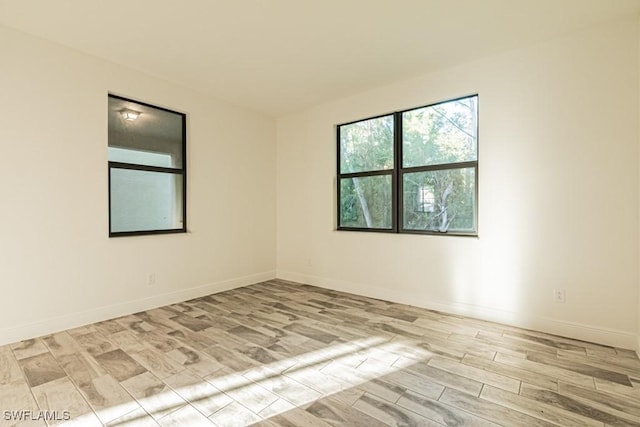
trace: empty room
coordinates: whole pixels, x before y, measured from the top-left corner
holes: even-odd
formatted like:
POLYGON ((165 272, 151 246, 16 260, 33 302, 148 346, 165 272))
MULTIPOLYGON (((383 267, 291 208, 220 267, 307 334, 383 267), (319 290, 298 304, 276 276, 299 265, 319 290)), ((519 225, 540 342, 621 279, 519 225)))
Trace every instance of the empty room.
POLYGON ((3 151, 0 220, 0 426, 601 426, 640 426, 640 0, 323 0, 153 1, 43 0, 0 0, 0 143, 3 151))

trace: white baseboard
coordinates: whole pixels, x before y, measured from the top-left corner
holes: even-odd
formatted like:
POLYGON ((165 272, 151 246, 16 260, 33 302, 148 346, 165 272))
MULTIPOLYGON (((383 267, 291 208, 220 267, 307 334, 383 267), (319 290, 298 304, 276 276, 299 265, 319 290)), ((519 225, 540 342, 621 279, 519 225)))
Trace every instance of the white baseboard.
POLYGON ((514 326, 591 342, 628 349, 636 349, 640 355, 640 337, 634 333, 574 322, 527 314, 501 310, 470 304, 431 300, 427 301, 417 301, 415 294, 396 289, 384 288, 346 281, 288 271, 278 270, 276 274, 277 278, 370 297, 455 314, 506 324, 514 326))
POLYGON ((167 305, 178 303, 191 299, 269 280, 275 279, 275 270, 259 273, 191 288, 120 303, 56 317, 39 320, 31 323, 5 328, 0 328, 0 345, 6 344, 49 334, 89 324, 167 305))

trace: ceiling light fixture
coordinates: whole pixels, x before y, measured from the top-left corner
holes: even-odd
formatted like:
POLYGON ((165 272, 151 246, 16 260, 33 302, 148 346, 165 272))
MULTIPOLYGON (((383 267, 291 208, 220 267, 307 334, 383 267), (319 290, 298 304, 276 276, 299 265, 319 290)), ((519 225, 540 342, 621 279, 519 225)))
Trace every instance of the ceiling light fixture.
POLYGON ((136 120, 141 113, 140 112, 128 109, 125 109, 120 112, 125 120, 132 121, 136 120))

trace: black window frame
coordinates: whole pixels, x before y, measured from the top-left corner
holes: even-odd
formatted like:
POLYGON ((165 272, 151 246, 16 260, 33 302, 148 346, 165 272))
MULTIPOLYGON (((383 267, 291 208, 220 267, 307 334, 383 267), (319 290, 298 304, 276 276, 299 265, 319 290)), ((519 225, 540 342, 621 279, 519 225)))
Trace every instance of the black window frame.
POLYGON ((478 237, 479 219, 478 209, 479 205, 479 137, 480 97, 478 93, 471 94, 394 112, 373 116, 336 125, 336 146, 337 170, 336 191, 337 197, 336 214, 336 231, 374 232, 401 234, 443 235, 469 237, 478 237), (407 112, 462 100, 473 97, 477 97, 476 137, 476 160, 468 161, 406 167, 402 165, 403 155, 402 151, 403 141, 402 115, 407 112), (460 169, 473 168, 474 172, 474 230, 469 232, 459 231, 447 231, 406 229, 403 225, 403 191, 404 175, 410 173, 460 169), (341 173, 341 138, 340 127, 387 116, 393 116, 393 169, 388 169, 346 173, 341 173), (381 175, 391 175, 392 183, 391 212, 392 224, 391 228, 350 227, 341 225, 341 180, 356 177, 378 176, 381 175))
POLYGON ((176 168, 153 166, 131 163, 108 161, 108 201, 109 223, 109 237, 119 237, 183 233, 187 233, 187 144, 186 125, 187 115, 181 112, 125 97, 108 93, 108 99, 112 98, 133 103, 174 114, 181 116, 182 127, 181 131, 182 139, 182 157, 181 168, 176 168), (111 173, 112 169, 133 170, 151 172, 168 173, 182 176, 182 227, 178 228, 149 230, 125 231, 121 231, 113 232, 111 226, 111 192, 112 188, 111 179, 111 173))

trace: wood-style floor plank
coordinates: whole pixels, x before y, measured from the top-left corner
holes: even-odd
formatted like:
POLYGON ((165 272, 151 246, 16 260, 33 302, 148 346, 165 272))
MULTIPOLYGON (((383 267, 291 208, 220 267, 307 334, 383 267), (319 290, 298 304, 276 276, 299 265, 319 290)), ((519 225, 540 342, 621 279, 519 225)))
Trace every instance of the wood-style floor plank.
MULTIPOLYGON (((0 347, 0 410, 48 415, 69 411, 72 421, 87 426, 288 426, 474 426, 640 426, 640 359, 631 351, 523 329, 282 280, 272 280, 0 347)), ((22 425, 20 420, 7 419, 4 411, 0 426, 22 425)), ((47 425, 41 420, 28 425, 47 425)))

